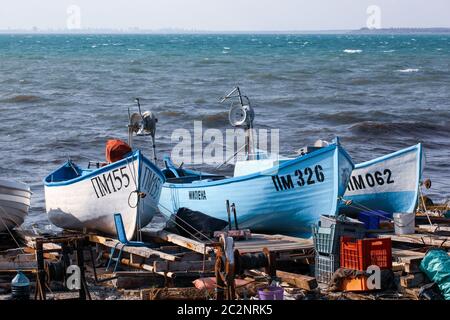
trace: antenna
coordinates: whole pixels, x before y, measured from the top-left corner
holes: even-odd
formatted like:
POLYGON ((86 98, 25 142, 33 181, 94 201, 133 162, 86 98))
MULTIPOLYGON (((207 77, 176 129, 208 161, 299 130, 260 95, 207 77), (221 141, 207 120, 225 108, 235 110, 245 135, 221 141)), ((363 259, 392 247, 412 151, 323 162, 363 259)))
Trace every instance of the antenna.
POLYGON ((130 115, 130 111, 128 111, 129 117, 129 122, 128 126, 129 132, 129 145, 132 146, 132 136, 151 136, 152 140, 152 147, 155 164, 157 160, 156 153, 155 137, 156 133, 156 124, 158 120, 155 115, 155 114, 150 111, 145 111, 143 114, 141 110, 140 100, 139 98, 135 98, 139 112, 134 113, 130 115))
POLYGON ((254 118, 255 116, 253 108, 251 106, 250 101, 248 97, 242 94, 240 89, 237 85, 233 90, 220 100, 221 104, 222 103, 229 99, 234 98, 239 98, 239 104, 233 104, 232 102, 229 112, 229 120, 230 124, 234 127, 240 127, 246 130, 246 148, 247 160, 248 160, 253 148, 254 148, 253 143, 252 131, 254 118))

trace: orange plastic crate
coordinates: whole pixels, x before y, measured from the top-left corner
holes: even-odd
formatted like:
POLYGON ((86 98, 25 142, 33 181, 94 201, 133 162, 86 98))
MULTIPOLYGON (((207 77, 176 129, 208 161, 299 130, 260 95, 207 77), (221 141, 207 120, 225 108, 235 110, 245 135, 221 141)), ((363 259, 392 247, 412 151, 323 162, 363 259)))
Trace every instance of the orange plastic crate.
POLYGON ((362 271, 366 271, 369 266, 374 265, 378 266, 381 269, 392 269, 392 243, 390 238, 382 239, 365 239, 359 240, 348 237, 341 237, 340 266, 342 268, 352 269, 362 271))
POLYGON ((364 275, 361 275, 354 278, 348 279, 343 279, 342 284, 340 289, 343 291, 370 291, 367 284, 368 277, 364 275))

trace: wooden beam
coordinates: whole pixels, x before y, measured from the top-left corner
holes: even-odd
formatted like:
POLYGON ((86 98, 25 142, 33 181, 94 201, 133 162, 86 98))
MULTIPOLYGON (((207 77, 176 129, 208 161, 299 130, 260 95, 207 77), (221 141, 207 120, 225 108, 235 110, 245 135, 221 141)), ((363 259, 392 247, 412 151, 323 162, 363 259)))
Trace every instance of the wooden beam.
POLYGON ((192 287, 186 288, 158 288, 141 290, 141 299, 144 300, 207 300, 214 292, 207 293, 203 290, 199 290, 192 287))
POLYGON ((425 284, 430 282, 429 281, 426 276, 422 273, 413 273, 415 274, 411 274, 401 277, 400 278, 400 285, 405 288, 409 288, 420 287, 425 284))
POLYGON ((278 270, 276 272, 276 276, 280 278, 281 278, 282 281, 294 286, 298 288, 304 289, 310 291, 315 289, 318 285, 316 279, 313 277, 308 276, 304 275, 291 273, 278 270))
POLYGON ((192 271, 203 272, 203 265, 206 272, 210 272, 214 271, 215 261, 207 260, 203 263, 200 259, 200 261, 179 261, 174 262, 166 261, 153 261, 153 270, 156 272, 175 272, 179 271, 188 272, 192 271))
POLYGON ((201 242, 191 239, 172 233, 165 231, 165 230, 154 232, 144 228, 143 233, 151 237, 155 237, 160 239, 164 241, 172 243, 188 249, 202 254, 207 254, 213 251, 215 249, 209 246, 205 243, 201 242))
POLYGON ((425 246, 434 246, 439 247, 450 248, 450 237, 441 236, 430 234, 415 234, 405 235, 383 234, 377 234, 376 236, 379 238, 391 238, 392 241, 399 242, 415 244, 419 244, 425 246))
POLYGON ((162 276, 153 272, 139 272, 121 271, 115 273, 114 276, 117 279, 112 280, 114 287, 120 289, 134 289, 138 288, 151 287, 156 285, 160 286, 164 286, 165 281, 165 277, 162 276))
MULTIPOLYGON (((125 252, 146 258, 154 257, 156 256, 163 259, 171 261, 175 261, 179 259, 177 256, 159 251, 146 247, 136 247, 126 246, 123 250, 125 252)), ((89 235, 89 241, 96 243, 112 248, 116 246, 119 251, 123 246, 118 240, 108 238, 96 235, 89 235)))

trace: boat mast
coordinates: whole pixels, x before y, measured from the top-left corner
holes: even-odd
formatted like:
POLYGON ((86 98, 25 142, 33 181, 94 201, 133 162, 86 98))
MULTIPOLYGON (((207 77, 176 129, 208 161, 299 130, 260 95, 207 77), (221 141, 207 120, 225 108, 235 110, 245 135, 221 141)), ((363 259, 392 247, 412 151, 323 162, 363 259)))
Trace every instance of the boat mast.
POLYGON ((240 89, 237 85, 231 92, 221 99, 221 103, 231 98, 239 98, 240 105, 236 106, 232 104, 229 112, 229 118, 230 122, 233 127, 239 127, 245 129, 245 152, 246 160, 250 160, 251 155, 253 155, 254 150, 254 146, 253 133, 252 135, 253 128, 254 112, 251 106, 250 101, 248 97, 242 94, 240 89))

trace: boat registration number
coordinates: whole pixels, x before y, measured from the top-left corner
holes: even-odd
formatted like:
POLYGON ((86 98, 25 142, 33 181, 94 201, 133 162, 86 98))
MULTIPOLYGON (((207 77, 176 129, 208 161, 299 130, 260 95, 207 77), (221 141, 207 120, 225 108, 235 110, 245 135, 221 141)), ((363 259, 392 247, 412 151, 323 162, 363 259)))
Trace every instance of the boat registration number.
POLYGON ((297 187, 301 187, 318 183, 323 183, 326 179, 321 165, 317 165, 313 168, 307 167, 303 169, 299 169, 295 170, 294 174, 278 175, 273 175, 272 180, 275 188, 277 192, 280 191, 290 190, 297 187))
POLYGON ((129 174, 126 172, 128 167, 125 166, 118 168, 109 172, 104 173, 95 177, 91 179, 92 186, 98 199, 112 193, 119 191, 123 188, 128 188, 130 184, 130 179, 129 174))

